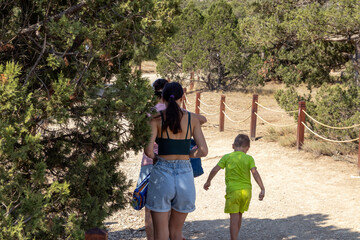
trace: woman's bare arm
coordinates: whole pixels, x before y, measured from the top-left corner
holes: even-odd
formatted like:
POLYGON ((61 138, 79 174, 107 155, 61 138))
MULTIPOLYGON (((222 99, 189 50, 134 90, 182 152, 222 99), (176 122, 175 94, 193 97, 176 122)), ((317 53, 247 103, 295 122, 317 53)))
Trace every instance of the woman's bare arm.
POLYGON ((155 159, 154 147, 154 143, 157 135, 157 120, 153 118, 150 122, 151 132, 151 136, 148 144, 145 148, 144 151, 146 155, 150 158, 155 159))
POLYGON ((193 116, 199 120, 200 121, 200 125, 202 125, 207 122, 207 118, 204 116, 200 114, 193 113, 192 116, 193 116))
POLYGON ((193 136, 197 146, 197 148, 190 151, 190 158, 197 158, 206 156, 208 153, 208 149, 205 138, 202 131, 201 127, 200 122, 197 118, 194 118, 192 122, 193 126, 193 136))

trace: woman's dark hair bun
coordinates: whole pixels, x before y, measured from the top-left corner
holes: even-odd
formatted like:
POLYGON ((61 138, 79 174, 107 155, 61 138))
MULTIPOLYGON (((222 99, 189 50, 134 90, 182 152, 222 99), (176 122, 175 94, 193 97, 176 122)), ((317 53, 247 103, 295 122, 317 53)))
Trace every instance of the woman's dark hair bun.
POLYGON ((176 100, 180 99, 183 96, 184 92, 182 87, 180 83, 176 82, 172 82, 167 84, 166 84, 163 90, 163 95, 164 100, 169 101, 170 97, 171 97, 176 100))
POLYGON ((156 96, 160 98, 161 98, 162 94, 162 90, 164 87, 168 82, 167 80, 163 78, 159 78, 154 81, 152 85, 156 96))

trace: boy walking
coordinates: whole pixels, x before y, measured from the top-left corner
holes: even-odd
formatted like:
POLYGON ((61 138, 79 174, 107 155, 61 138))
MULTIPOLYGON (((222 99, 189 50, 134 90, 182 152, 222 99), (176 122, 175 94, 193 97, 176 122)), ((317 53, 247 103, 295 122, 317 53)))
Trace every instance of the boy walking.
POLYGON ((250 171, 261 190, 259 197, 259 201, 263 200, 265 193, 265 189, 260 176, 256 168, 254 160, 251 156, 246 154, 250 147, 250 140, 248 136, 240 133, 235 139, 233 145, 234 152, 224 155, 210 173, 203 189, 208 190, 211 184, 211 181, 220 169, 225 169, 226 196, 225 194, 226 202, 224 212, 230 214, 230 232, 231 240, 236 240, 240 230, 242 219, 242 214, 248 210, 251 198, 251 193, 252 189, 250 171))

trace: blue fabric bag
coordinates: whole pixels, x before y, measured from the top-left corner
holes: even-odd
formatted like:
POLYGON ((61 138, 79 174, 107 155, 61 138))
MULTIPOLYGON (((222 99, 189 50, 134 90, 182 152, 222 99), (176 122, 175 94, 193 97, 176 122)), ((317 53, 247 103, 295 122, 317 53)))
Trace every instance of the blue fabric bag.
MULTIPOLYGON (((201 158, 190 158, 190 161, 193 169, 194 177, 197 177, 203 174, 204 172, 201 163, 201 158)), ((190 148, 190 150, 194 148, 195 147, 197 147, 194 139, 191 139, 190 148)))
POLYGON ((150 172, 136 188, 133 193, 133 198, 131 203, 134 209, 136 210, 140 210, 145 206, 147 191, 149 182, 150 174, 151 174, 150 172))

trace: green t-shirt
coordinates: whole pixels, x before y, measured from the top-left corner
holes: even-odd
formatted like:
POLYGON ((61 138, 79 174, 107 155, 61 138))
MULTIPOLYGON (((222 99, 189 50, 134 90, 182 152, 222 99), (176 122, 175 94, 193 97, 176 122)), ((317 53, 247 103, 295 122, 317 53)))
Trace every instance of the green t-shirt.
POLYGON ((229 193, 235 190, 244 189, 252 189, 251 181, 250 170, 255 167, 255 163, 253 157, 244 153, 240 151, 234 151, 234 152, 227 154, 222 157, 218 163, 218 166, 225 170, 225 174, 226 192, 229 193))

